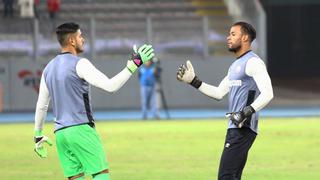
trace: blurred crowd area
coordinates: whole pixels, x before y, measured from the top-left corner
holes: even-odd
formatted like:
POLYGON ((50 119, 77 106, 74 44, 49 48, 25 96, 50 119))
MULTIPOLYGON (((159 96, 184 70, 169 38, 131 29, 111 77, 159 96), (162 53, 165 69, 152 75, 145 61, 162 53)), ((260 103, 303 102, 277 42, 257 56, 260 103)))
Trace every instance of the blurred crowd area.
POLYGON ((6 25, 0 27, 0 51, 2 55, 19 56, 22 58, 36 54, 39 57, 55 54, 59 46, 55 38, 55 27, 60 24, 67 21, 73 21, 79 23, 87 41, 86 48, 88 55, 93 47, 97 57, 107 54, 120 54, 127 53, 134 43, 140 44, 147 41, 152 43, 158 53, 189 54, 197 54, 203 56, 226 54, 225 45, 225 41, 229 26, 232 22, 232 18, 228 14, 227 8, 222 0, 206 1, 196 0, 88 0, 6 0, 4 1, 13 1, 13 15, 5 15, 5 6, 0 7, 0 12, 4 12, 1 22, 6 25), (29 13, 22 13, 23 7, 22 1, 30 2, 33 6, 33 11, 29 13), (33 51, 36 45, 36 52, 33 51))

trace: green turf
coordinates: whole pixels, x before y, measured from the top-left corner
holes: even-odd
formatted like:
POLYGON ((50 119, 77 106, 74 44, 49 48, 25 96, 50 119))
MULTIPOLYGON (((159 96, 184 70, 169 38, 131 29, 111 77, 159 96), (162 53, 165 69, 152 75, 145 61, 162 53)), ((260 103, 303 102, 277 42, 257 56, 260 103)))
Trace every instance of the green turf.
MULTIPOLYGON (((113 180, 203 180, 216 179, 219 161, 223 146, 227 120, 177 120, 175 121, 136 121, 114 122, 98 122, 97 127, 106 148, 110 165, 111 176, 113 180)), ((260 132, 249 154, 249 158, 243 176, 243 180, 285 180, 289 179, 304 180, 311 180, 320 179, 320 118, 297 118, 295 119, 265 119, 260 122, 260 132)), ((49 149, 49 157, 45 159, 39 159, 33 151, 33 124, 0 124, 0 133, 1 151, 0 158, 1 165, 0 172, 2 180, 52 180, 63 179, 63 175, 58 161, 55 147, 49 149)), ((44 131, 54 140, 54 135, 52 131, 53 124, 47 123, 44 131)))

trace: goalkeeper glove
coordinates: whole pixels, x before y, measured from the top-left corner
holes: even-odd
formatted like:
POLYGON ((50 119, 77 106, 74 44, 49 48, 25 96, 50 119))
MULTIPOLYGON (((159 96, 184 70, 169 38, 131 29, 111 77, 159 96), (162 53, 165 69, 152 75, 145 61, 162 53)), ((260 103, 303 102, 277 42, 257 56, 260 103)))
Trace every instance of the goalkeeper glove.
POLYGON ((132 53, 131 58, 132 59, 128 60, 127 65, 128 70, 133 74, 137 69, 139 67, 144 63, 148 61, 153 58, 155 54, 154 53, 153 54, 154 50, 151 45, 144 44, 144 45, 140 47, 137 49, 136 45, 133 46, 133 50, 134 52, 132 53))
POLYGON ((38 155, 42 158, 46 158, 47 156, 47 150, 43 143, 47 143, 50 146, 52 146, 52 141, 46 136, 42 135, 42 132, 38 130, 36 130, 35 133, 34 142, 35 140, 35 146, 34 150, 37 154, 38 155))
POLYGON ((236 112, 227 113, 226 116, 228 119, 229 117, 232 122, 233 123, 239 128, 243 127, 244 124, 246 120, 250 117, 251 117, 252 114, 256 112, 255 111, 251 106, 246 106, 242 111, 236 112))
POLYGON ((195 74, 193 67, 189 59, 186 63, 186 65, 182 64, 179 68, 177 72, 177 80, 182 81, 189 84, 198 89, 201 86, 202 82, 195 74))

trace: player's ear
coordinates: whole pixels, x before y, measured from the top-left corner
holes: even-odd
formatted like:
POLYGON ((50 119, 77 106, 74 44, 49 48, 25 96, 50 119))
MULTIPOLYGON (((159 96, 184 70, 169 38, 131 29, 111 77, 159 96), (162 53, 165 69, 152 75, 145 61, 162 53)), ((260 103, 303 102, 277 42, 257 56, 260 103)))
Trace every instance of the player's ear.
POLYGON ((248 34, 244 34, 243 36, 242 34, 242 40, 243 42, 247 42, 250 41, 249 35, 248 34))
POLYGON ((72 46, 76 46, 76 40, 74 35, 72 34, 73 35, 68 35, 67 40, 68 44, 70 44, 72 46))

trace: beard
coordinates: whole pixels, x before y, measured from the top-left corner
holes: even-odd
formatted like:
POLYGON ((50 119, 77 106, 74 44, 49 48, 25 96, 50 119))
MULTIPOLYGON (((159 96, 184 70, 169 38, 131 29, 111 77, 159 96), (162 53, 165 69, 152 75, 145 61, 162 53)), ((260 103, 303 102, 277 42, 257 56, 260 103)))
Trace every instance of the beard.
POLYGON ((82 53, 84 51, 82 47, 81 49, 78 45, 76 48, 76 50, 77 54, 82 53))
POLYGON ((236 53, 237 52, 241 49, 241 45, 239 45, 237 46, 228 48, 229 51, 232 52, 236 53))

